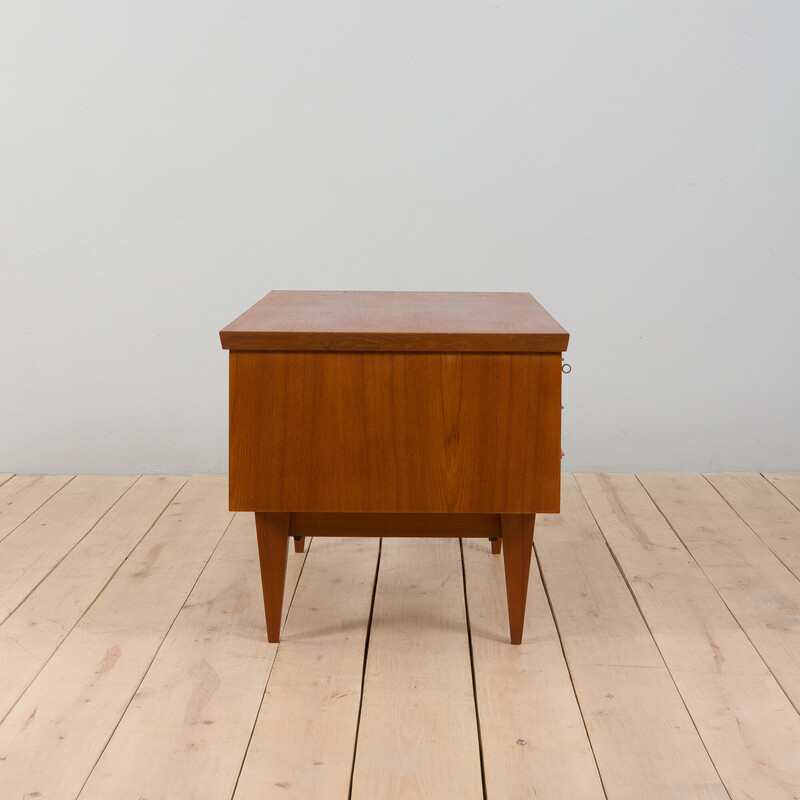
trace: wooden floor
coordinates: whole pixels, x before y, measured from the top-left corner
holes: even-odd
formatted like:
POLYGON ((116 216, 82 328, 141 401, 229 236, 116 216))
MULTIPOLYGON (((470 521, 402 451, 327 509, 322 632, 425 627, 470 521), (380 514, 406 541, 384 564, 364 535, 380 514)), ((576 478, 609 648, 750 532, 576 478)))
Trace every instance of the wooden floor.
POLYGON ((509 645, 502 561, 484 540, 400 539, 316 539, 300 554, 290 553, 282 644, 267 644, 252 516, 227 512, 225 476, 0 476, 0 799, 148 800, 281 798, 379 800, 418 798, 445 800, 728 798, 751 800, 800 798, 800 474, 565 475, 562 515, 538 517, 523 646, 509 645))

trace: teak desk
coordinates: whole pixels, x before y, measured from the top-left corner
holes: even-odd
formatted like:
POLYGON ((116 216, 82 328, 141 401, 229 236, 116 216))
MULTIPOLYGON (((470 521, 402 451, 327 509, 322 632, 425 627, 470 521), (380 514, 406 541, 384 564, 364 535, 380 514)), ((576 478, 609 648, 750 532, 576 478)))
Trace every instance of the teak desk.
POLYGON ((560 504, 560 440, 562 355, 570 337, 529 293, 367 292, 273 291, 220 332, 222 347, 230 351, 229 509, 254 512, 269 642, 279 641, 289 535, 301 552, 305 536, 426 536, 490 538, 495 554, 503 548, 511 643, 521 643, 536 512, 558 513, 560 504))

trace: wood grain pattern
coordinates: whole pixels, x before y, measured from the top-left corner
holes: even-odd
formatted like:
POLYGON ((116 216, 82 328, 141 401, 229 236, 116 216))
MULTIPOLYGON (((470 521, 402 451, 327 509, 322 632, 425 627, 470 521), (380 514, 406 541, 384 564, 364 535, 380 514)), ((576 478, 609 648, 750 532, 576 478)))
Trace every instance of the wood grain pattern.
POLYGON ((14 477, 14 473, 0 473, 0 486, 1 486, 13 477, 14 477))
POLYGON ((764 477, 769 481, 796 507, 800 510, 800 473, 785 473, 781 474, 773 473, 764 473, 764 477))
POLYGON ((784 495, 759 473, 717 473, 704 476, 744 521, 794 575, 800 580, 800 510, 784 495))
POLYGON ((147 532, 186 481, 185 477, 165 476, 144 476, 136 482, 38 586, 0 627, 0 721, 5 716, 107 583, 119 566, 147 532))
MULTIPOLYGON (((236 515, 184 605, 113 736, 80 795, 80 800, 105 800, 121 796, 154 800, 216 800, 231 798, 277 648, 265 641, 255 529, 252 515, 236 515), (124 796, 119 786, 129 787, 124 796)), ((305 556, 291 556, 285 594, 287 611, 305 556)))
MULTIPOLYGON (((396 685, 421 723, 408 726, 410 747, 372 747, 384 785, 406 779, 415 764, 399 756, 430 739, 451 770, 484 768, 486 800, 601 800, 587 740, 597 754, 608 800, 639 798, 766 800, 795 797, 798 714, 786 697, 794 679, 789 665, 780 676, 764 667, 783 650, 791 652, 800 611, 787 592, 800 582, 789 566, 795 538, 794 511, 755 475, 667 476, 657 495, 667 520, 629 476, 578 476, 592 504, 591 515, 567 478, 562 518, 537 518, 536 544, 550 596, 546 598, 535 567, 528 588, 526 629, 521 646, 508 646, 503 563, 482 536, 462 543, 475 698, 480 724, 481 751, 449 744, 452 695, 423 686, 415 694, 416 670, 451 656, 435 653, 418 628, 443 627, 453 636, 465 603, 447 568, 412 589, 423 555, 418 552, 389 571, 397 592, 385 625, 414 616, 383 660, 373 716, 409 721, 390 689, 396 685), (702 561, 704 576, 671 527, 679 531, 702 561), (724 781, 709 777, 709 757, 724 781), (738 632, 730 614, 748 628, 738 632)), ((274 652, 278 652, 239 785, 238 798, 347 798, 354 755, 364 651, 379 543, 376 538, 317 539, 309 545, 320 550, 294 595, 280 647, 266 644, 255 560, 257 549, 251 514, 238 516, 204 570, 203 565, 227 521, 224 478, 193 478, 104 587, 72 631, 66 630, 137 536, 134 528, 167 499, 159 478, 139 479, 0 627, 40 660, 59 645, 0 726, 0 797, 74 800, 87 778, 82 799, 228 800, 274 652), (200 578, 172 624, 198 573, 200 578)), ((45 526, 57 532, 81 514, 80 504, 69 502, 45 526)), ((769 480, 790 495, 800 476, 769 475, 769 480)), ((14 664, 0 664, 0 692, 16 679, 14 664)), ((288 599, 301 556, 289 555, 288 599)), ((31 527, 30 546, 39 549, 42 540, 31 527)))
POLYGON ((268 513, 256 512, 255 520, 261 575, 263 602, 264 603, 268 641, 275 644, 279 641, 282 616, 282 606, 288 555, 288 542, 290 517, 288 513, 268 513))
POLYGON ((640 480, 683 543, 715 587, 796 708, 800 707, 800 582, 701 475, 640 475, 640 480))
POLYGON ((313 539, 289 613, 236 791, 234 800, 307 800, 314 798, 348 798, 359 710, 364 654, 380 542, 375 538, 313 539))
POLYGON ((561 352, 567 349, 569 335, 538 303, 529 293, 273 291, 220 332, 222 347, 229 350, 380 351, 561 352))
POLYGON ((374 602, 352 786, 352 800, 374 800, 378 798, 436 798, 440 800, 483 800, 479 748, 464 600, 459 542, 451 539, 393 538, 382 542, 380 567, 374 602))
POLYGON ((536 550, 574 686, 603 782, 608 800, 643 798, 650 800, 730 800, 721 782, 644 621, 573 478, 565 477, 563 484, 563 507, 561 515, 537 517, 536 550))
POLYGON ((557 355, 497 354, 255 353, 235 352, 230 355, 230 505, 233 510, 318 512, 509 513, 557 512, 559 506, 561 358, 557 355))
POLYGON ((0 621, 4 620, 14 609, 86 534, 135 481, 135 476, 79 476, 70 482, 35 513, 29 517, 0 543, 0 621))
POLYGON ((0 540, 4 539, 10 533, 71 480, 73 476, 61 476, 39 475, 25 476, 17 475, 12 478, 0 488, 0 540))
POLYGON ((522 640, 534 531, 535 515, 513 515, 503 514, 501 518, 502 539, 504 543, 503 554, 507 595, 510 638, 512 644, 519 645, 522 640))
POLYGON ((463 541, 463 553, 476 699, 479 718, 487 800, 539 800, 546 797, 564 800, 601 800, 605 797, 538 570, 531 570, 527 597, 526 632, 519 647, 508 647, 507 640, 506 592, 502 561, 492 557, 489 542, 477 540, 463 541))
MULTIPOLYGON (((800 717, 741 628, 699 566, 687 552, 634 475, 578 475, 578 482, 623 572, 712 759, 732 797, 790 797, 800 784, 800 717)), ((759 476, 766 488, 772 488, 759 476)))
POLYGON ((8 798, 41 797, 51 800, 73 800, 85 782, 150 665, 169 628, 233 515, 225 509, 225 477, 196 475, 191 478, 69 635, 0 725, 0 785, 8 798))

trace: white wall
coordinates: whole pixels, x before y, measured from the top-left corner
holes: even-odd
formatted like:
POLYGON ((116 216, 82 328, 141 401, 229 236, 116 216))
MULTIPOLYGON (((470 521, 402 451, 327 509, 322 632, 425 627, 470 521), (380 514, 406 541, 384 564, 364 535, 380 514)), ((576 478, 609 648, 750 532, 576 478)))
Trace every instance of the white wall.
POLYGON ((793 0, 671 0, 667 2, 364 1, 117 2, 4 0, 0 13, 0 472, 185 472, 226 470, 227 367, 216 331, 271 288, 530 290, 572 334, 572 375, 565 379, 565 468, 579 470, 800 470, 800 5, 793 0))

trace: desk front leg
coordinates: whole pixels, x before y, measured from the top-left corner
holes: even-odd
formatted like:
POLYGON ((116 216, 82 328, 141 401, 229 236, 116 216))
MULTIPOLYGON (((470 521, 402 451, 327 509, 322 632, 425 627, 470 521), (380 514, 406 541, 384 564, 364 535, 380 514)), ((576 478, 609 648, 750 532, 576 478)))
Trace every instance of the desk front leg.
POLYGON ((291 513, 255 512, 255 516, 263 597, 264 601, 268 641, 272 643, 279 643, 283 600, 288 555, 288 541, 291 513))
POLYGON ((501 514, 502 546, 504 564, 510 634, 512 644, 521 644, 524 622, 534 532, 535 514, 501 514))

